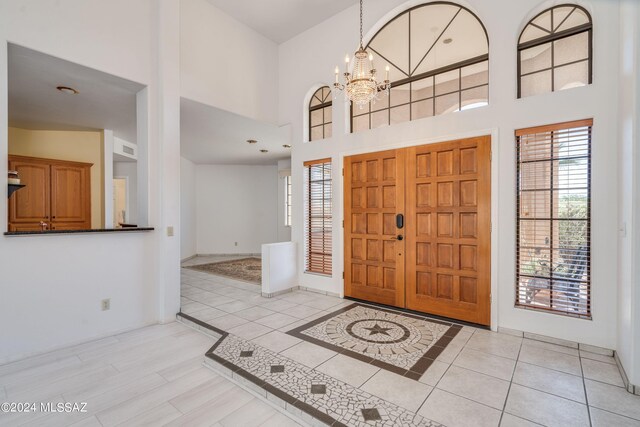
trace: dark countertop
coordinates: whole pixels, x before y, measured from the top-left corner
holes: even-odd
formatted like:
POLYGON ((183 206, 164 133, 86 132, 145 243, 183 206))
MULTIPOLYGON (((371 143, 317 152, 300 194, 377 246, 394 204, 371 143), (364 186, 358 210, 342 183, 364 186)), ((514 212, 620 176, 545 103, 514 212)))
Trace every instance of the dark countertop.
POLYGON ((71 234, 100 233, 123 233, 140 232, 153 231, 154 227, 131 227, 133 228, 103 229, 72 230, 57 230, 35 231, 23 231, 5 232, 4 236, 23 236, 46 235, 71 234))

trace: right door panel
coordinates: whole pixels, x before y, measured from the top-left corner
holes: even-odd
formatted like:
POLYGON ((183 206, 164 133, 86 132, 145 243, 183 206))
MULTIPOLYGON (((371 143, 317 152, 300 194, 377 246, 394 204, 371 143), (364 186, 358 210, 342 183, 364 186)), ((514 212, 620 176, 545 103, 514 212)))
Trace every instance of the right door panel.
POLYGON ((490 208, 490 163, 490 136, 408 148, 406 154, 406 307, 414 310, 485 325, 490 325, 490 235, 491 231, 490 208))

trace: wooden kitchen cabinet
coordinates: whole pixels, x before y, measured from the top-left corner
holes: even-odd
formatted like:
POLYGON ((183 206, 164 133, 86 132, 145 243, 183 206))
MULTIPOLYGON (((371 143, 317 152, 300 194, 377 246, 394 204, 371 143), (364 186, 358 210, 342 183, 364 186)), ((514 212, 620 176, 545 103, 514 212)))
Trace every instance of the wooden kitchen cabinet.
POLYGON ((90 169, 92 164, 49 159, 36 158, 17 156, 9 156, 9 169, 18 171, 22 183, 26 185, 22 190, 15 193, 9 200, 9 231, 33 231, 54 229, 69 230, 91 229, 91 216, 90 169))

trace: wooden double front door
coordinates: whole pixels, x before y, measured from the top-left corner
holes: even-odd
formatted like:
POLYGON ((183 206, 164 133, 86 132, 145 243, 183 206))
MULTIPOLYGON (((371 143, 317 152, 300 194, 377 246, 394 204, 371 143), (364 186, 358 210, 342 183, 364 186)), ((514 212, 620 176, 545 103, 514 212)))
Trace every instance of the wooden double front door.
POLYGON ((351 297, 485 325, 490 324, 490 188, 490 136, 481 137, 346 157, 344 167, 345 223, 345 295, 351 297))

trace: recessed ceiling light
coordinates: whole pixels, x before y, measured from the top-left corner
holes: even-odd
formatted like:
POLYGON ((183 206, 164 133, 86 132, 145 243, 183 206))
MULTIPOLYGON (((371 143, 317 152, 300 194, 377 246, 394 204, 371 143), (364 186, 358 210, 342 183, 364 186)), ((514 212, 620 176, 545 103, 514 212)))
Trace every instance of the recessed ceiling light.
POLYGON ((452 43, 453 39, 451 38, 447 38, 443 40, 444 45, 445 44, 448 44, 452 43))
POLYGON ((57 89, 57 90, 63 93, 72 95, 79 94, 79 91, 73 88, 65 86, 59 86, 55 88, 57 89))
POLYGON ((250 144, 256 144, 258 141, 254 139, 248 139, 246 142, 250 144))
POLYGON ((291 148, 291 145, 287 144, 284 144, 283 147, 288 149, 291 148))
POLYGON ((266 149, 261 149, 260 152, 262 153, 266 153, 269 151, 266 149))

